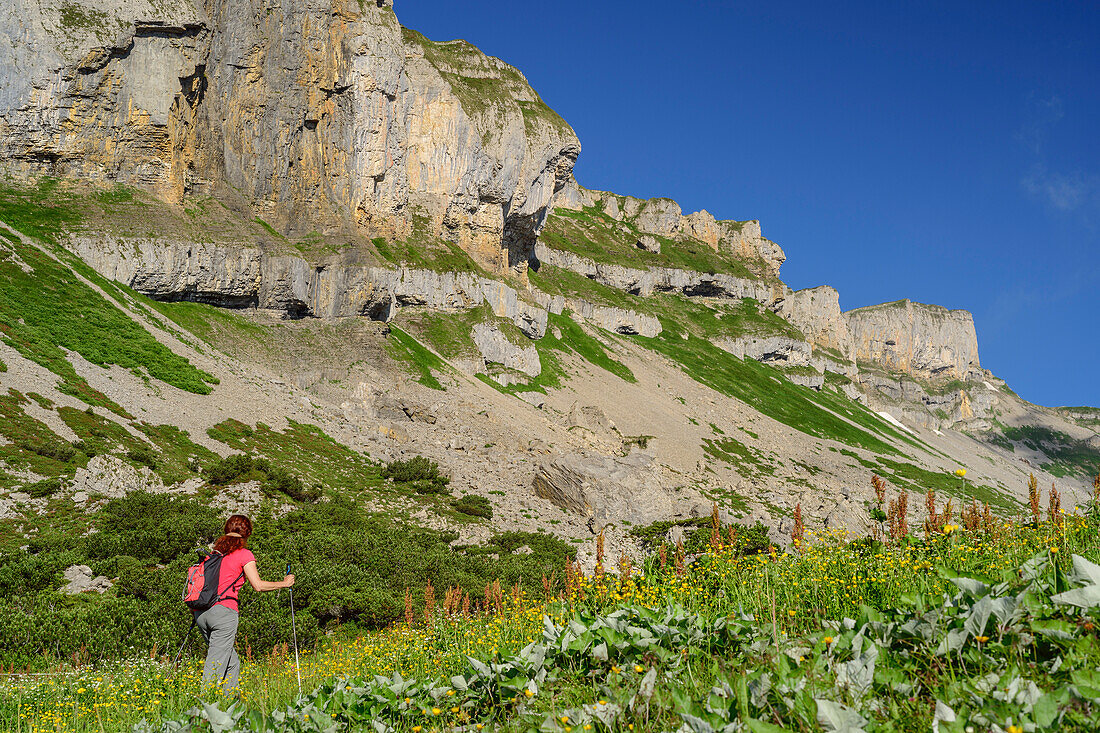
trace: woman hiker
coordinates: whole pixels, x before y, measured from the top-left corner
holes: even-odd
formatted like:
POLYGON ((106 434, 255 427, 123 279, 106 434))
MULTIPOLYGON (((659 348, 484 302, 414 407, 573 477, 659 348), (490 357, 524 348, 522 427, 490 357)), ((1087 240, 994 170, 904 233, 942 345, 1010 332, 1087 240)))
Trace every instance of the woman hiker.
POLYGON ((203 683, 220 682, 224 693, 237 687, 240 664, 234 645, 239 620, 238 611, 238 595, 246 578, 254 590, 258 592, 290 588, 294 583, 294 575, 288 573, 282 581, 265 581, 260 578, 253 553, 247 549, 247 539, 252 531, 252 523, 246 516, 234 514, 226 521, 223 535, 214 542, 213 550, 223 555, 220 567, 218 586, 218 601, 208 609, 194 612, 197 626, 208 644, 208 651, 204 667, 203 683))

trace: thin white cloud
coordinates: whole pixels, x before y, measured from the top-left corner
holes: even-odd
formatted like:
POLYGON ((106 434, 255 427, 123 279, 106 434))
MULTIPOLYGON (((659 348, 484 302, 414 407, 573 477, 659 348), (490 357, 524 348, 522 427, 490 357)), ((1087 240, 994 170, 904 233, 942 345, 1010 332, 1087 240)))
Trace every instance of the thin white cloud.
POLYGON ((1042 98, 1033 95, 1026 100, 1025 122, 1016 133, 1016 140, 1027 149, 1031 163, 1028 173, 1020 178, 1020 185, 1027 194, 1059 214, 1072 214, 1082 219, 1086 226, 1093 228, 1100 213, 1100 177, 1094 173, 1052 164, 1047 144, 1066 115, 1063 100, 1058 95, 1042 98))
POLYGON ((1037 165, 1030 175, 1024 177, 1021 182, 1025 190, 1030 194, 1059 211, 1070 212, 1080 209, 1097 196, 1095 183, 1079 173, 1066 174, 1046 170, 1045 166, 1037 165))
POLYGON ((1062 99, 1057 94, 1045 99, 1037 99, 1032 97, 1027 100, 1028 113, 1026 121, 1016 133, 1015 138, 1030 149, 1037 156, 1043 155, 1050 128, 1063 119, 1065 115, 1062 99))

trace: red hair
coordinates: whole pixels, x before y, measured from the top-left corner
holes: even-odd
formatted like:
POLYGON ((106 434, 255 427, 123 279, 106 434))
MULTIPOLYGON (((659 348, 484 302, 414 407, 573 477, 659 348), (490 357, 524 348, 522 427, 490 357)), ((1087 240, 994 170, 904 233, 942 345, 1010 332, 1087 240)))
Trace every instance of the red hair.
POLYGON ((251 521, 245 515, 234 514, 227 519, 224 528, 224 534, 216 540, 213 546, 213 551, 226 555, 236 550, 246 548, 248 538, 252 531, 251 521))

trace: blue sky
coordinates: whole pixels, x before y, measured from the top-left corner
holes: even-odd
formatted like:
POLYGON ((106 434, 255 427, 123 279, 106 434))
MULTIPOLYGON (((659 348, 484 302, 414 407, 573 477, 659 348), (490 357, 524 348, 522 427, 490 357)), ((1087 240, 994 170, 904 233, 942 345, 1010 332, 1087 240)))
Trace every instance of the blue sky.
POLYGON ((975 314, 982 363, 1028 399, 1045 405, 1100 403, 1100 2, 764 2, 760 3, 618 0, 566 3, 444 2, 440 0, 395 0, 399 20, 435 40, 463 38, 521 68, 538 92, 576 129, 584 148, 575 172, 582 186, 645 197, 668 195, 688 211, 704 208, 720 218, 760 219, 765 235, 781 244, 789 257, 781 275, 792 287, 835 286, 845 309, 904 298, 970 310, 975 314))

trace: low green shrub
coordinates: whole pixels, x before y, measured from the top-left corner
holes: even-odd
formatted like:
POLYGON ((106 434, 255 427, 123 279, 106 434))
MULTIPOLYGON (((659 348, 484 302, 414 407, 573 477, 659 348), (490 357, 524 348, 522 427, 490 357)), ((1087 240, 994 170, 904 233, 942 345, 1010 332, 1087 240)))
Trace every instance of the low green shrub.
POLYGON ((467 494, 456 500, 451 504, 456 511, 466 515, 491 519, 493 515, 493 510, 491 502, 487 498, 480 496, 467 494))
POLYGON ((56 441, 50 441, 34 442, 28 441, 20 444, 20 447, 43 457, 66 463, 75 459, 76 451, 72 444, 56 441))
POLYGON ((220 486, 251 481, 259 481, 265 493, 271 497, 280 492, 299 502, 314 502, 321 498, 323 493, 320 486, 307 487, 299 477, 263 458, 256 458, 242 453, 224 458, 206 467, 203 473, 210 484, 220 486))
POLYGON ((127 452, 126 457, 133 462, 147 467, 155 471, 157 468, 157 458, 155 453, 151 448, 144 446, 139 446, 127 452))
POLYGON ((382 478, 391 480, 397 484, 406 484, 421 494, 446 493, 450 478, 441 474, 437 463, 423 456, 418 455, 406 460, 393 461, 382 469, 382 478))
POLYGON ((61 489, 61 483, 59 479, 46 479, 27 485, 23 488, 23 492, 35 498, 43 498, 51 496, 61 489))
POLYGON ((212 485, 221 486, 262 478, 254 475, 262 471, 256 464, 259 459, 255 459, 248 455, 238 454, 226 457, 206 467, 203 473, 207 481, 212 485))
MULTIPOLYGON (((181 497, 137 492, 108 502, 94 517, 96 531, 86 536, 78 530, 45 532, 28 541, 28 549, 0 553, 0 664, 41 668, 58 659, 113 659, 176 643, 190 622, 190 616, 178 598, 187 569, 221 532, 225 513, 181 497), (108 593, 72 597, 58 594, 63 569, 81 563, 116 583, 108 593)), ((474 598, 482 598, 485 586, 497 580, 507 589, 518 583, 529 596, 543 593, 541 575, 563 577, 562 567, 575 555, 569 545, 553 537, 530 533, 506 533, 485 546, 453 547, 457 534, 398 524, 388 517, 369 513, 351 497, 334 495, 330 501, 306 504, 277 519, 263 508, 253 517, 254 531, 248 542, 263 578, 281 578, 288 562, 296 575, 295 598, 299 644, 308 646, 339 626, 348 630, 381 628, 403 617, 406 588, 418 595, 429 581, 438 588, 457 586, 474 598), (513 552, 526 544, 532 552, 513 552)), ((290 638, 290 614, 285 593, 255 593, 246 587, 241 595, 240 640, 256 652, 266 652, 290 638)))
POLYGON ((89 559, 104 559, 126 555, 152 563, 168 563, 181 556, 190 554, 197 547, 211 543, 221 532, 223 520, 215 510, 188 498, 134 491, 124 498, 109 501, 98 514, 98 531, 86 538, 85 547, 89 559))
MULTIPOLYGON (((685 554, 694 555, 708 551, 714 534, 713 521, 710 516, 690 519, 674 521, 661 521, 645 526, 632 528, 629 533, 638 539, 647 550, 658 550, 662 544, 668 546, 667 535, 672 528, 678 526, 684 529, 682 542, 685 554)), ((720 541, 726 545, 730 544, 731 531, 733 547, 739 555, 752 555, 769 552, 774 545, 770 540, 768 528, 758 520, 753 526, 739 523, 721 524, 718 532, 720 541)))

